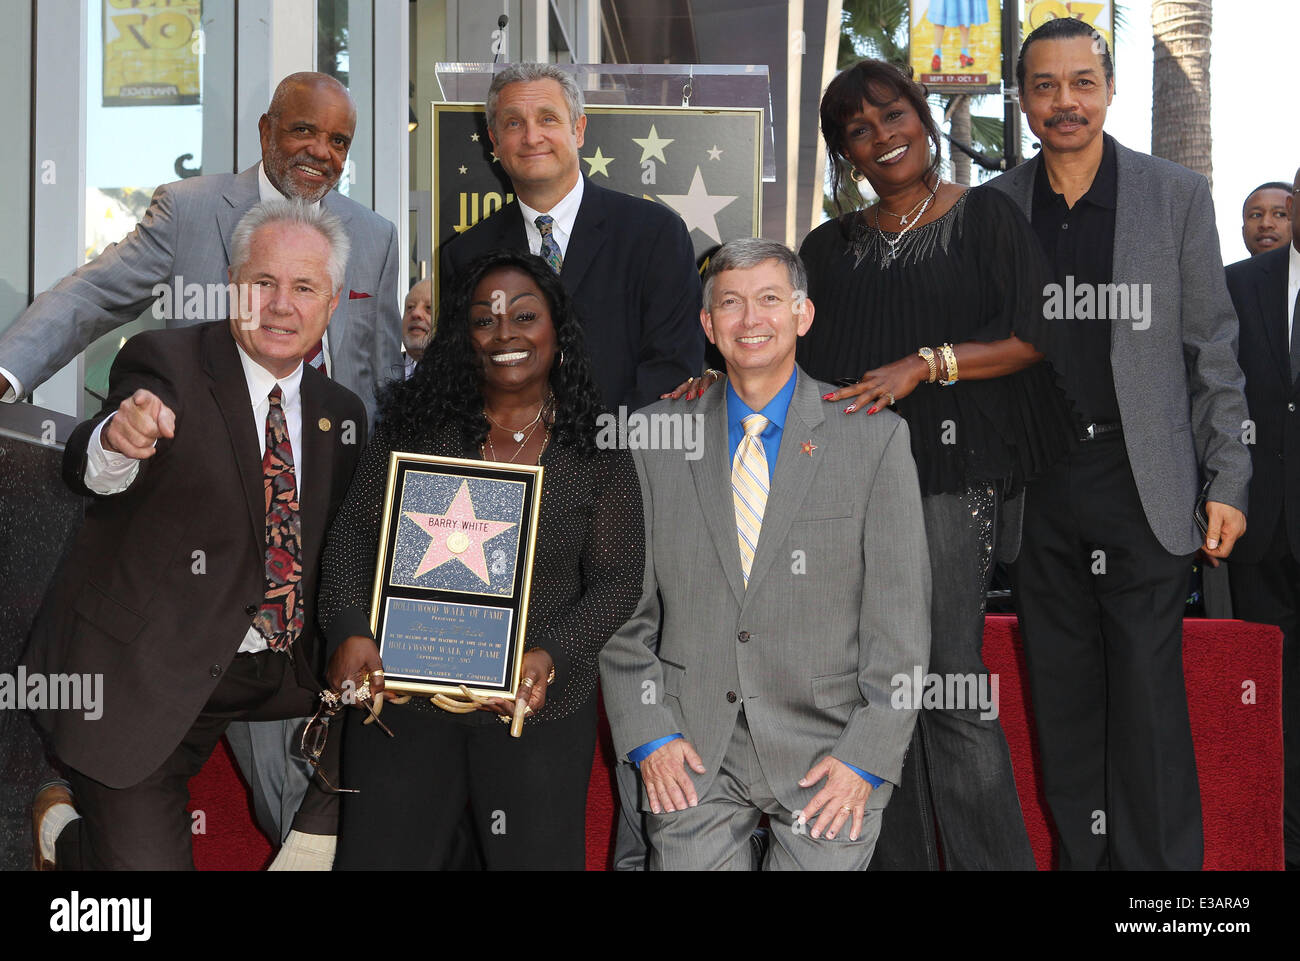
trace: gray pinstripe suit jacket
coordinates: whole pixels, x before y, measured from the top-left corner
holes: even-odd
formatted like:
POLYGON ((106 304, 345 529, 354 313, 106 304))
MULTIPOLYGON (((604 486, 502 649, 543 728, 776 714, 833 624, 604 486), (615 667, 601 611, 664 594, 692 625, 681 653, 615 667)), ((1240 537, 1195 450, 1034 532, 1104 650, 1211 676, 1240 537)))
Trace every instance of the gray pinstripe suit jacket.
POLYGON ((695 402, 659 402, 644 411, 702 415, 704 456, 691 462, 674 450, 633 451, 642 483, 647 536, 643 597, 631 619, 610 639, 600 656, 604 701, 619 756, 658 738, 680 732, 694 745, 708 771, 694 780, 702 798, 717 772, 742 702, 755 747, 776 798, 791 811, 800 809, 816 790, 799 788, 797 781, 827 753, 896 784, 916 713, 891 707, 891 677, 928 663, 931 577, 918 485, 905 422, 891 412, 843 417, 819 399, 828 389, 799 371, 780 446, 748 590, 743 585, 732 501, 725 389, 718 387, 695 402), (663 615, 657 655, 651 652, 663 615))
MULTIPOLYGON (((233 230, 244 213, 259 201, 257 164, 239 174, 219 174, 182 180, 158 187, 141 222, 128 236, 42 294, 0 338, 0 365, 15 374, 26 392, 40 385, 96 338, 135 319, 155 302, 158 283, 172 288, 178 276, 186 284, 226 283, 233 230)), ((342 220, 352 242, 342 295, 328 327, 332 378, 361 397, 373 421, 375 388, 388 380, 392 366, 400 363, 400 316, 397 281, 400 257, 395 226, 377 214, 332 190, 321 204, 342 220)), ((169 327, 188 326, 226 316, 183 316, 184 301, 173 303, 169 327)))

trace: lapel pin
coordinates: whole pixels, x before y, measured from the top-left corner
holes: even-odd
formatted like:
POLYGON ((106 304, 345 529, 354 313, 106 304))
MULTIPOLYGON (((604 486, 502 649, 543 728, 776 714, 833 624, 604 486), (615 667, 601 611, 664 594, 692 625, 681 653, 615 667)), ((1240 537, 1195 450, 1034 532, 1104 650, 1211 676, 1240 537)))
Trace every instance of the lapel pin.
POLYGON ((811 457, 813 452, 819 448, 809 440, 801 443, 801 451, 811 457))
POLYGON ((331 428, 331 421, 327 418, 319 418, 318 426, 321 431, 329 431, 331 428))

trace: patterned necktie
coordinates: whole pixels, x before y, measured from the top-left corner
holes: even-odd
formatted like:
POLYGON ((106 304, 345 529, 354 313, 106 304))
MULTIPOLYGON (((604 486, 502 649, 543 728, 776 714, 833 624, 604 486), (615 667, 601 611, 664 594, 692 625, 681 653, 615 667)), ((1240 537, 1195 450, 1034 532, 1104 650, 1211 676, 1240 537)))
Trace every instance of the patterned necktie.
POLYGON ((293 454, 283 409, 281 389, 278 384, 269 394, 270 405, 266 423, 266 446, 263 463, 266 515, 265 598, 253 623, 272 650, 286 652, 301 633, 304 621, 301 600, 299 596, 302 567, 300 555, 301 527, 293 454))
POLYGON ((769 471, 766 455, 760 436, 770 421, 760 414, 750 414, 741 421, 746 435, 740 441, 733 459, 732 472, 733 503, 736 519, 738 542, 744 582, 747 588, 762 524, 769 488, 769 471))
POLYGON ((556 274, 560 274, 563 259, 557 242, 553 234, 554 217, 543 214, 536 218, 535 223, 541 235, 542 241, 540 251, 541 255, 556 274))

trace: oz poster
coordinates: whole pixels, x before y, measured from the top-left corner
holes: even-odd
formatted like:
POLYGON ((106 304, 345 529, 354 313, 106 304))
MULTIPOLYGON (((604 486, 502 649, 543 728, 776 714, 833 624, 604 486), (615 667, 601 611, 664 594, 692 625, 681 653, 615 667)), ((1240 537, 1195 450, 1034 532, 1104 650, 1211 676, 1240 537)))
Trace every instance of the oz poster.
POLYGON ((200 103, 201 0, 103 0, 103 106, 187 105, 200 103))
POLYGON ((1073 17, 1095 28, 1102 35, 1114 56, 1114 4, 1108 0, 1104 2, 1085 2, 1081 0, 1025 0, 1021 39, 1050 19, 1073 17))
POLYGON ((932 91, 975 94, 999 91, 1001 87, 1002 59, 1001 0, 911 0, 910 37, 910 61, 914 76, 932 91))

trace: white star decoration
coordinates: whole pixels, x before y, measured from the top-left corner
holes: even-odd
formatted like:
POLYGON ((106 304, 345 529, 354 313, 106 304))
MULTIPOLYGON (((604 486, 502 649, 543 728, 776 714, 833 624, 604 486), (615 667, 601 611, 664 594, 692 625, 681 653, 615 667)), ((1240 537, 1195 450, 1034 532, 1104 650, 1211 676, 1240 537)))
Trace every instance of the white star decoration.
POLYGON ((471 134, 470 141, 477 143, 480 139, 480 135, 476 132, 471 134))
POLYGON ((605 157, 598 146, 595 155, 589 158, 585 157, 582 159, 591 166, 590 167, 588 176, 593 176, 597 171, 608 178, 609 177, 608 166, 615 158, 605 157))
POLYGON ((463 164, 458 167, 459 173, 463 175, 467 173, 467 167, 463 164))
POLYGON ((715 145, 707 151, 710 160, 719 160, 723 151, 715 145))
POLYGON ((722 243, 716 220, 716 214, 736 199, 736 195, 709 195, 706 190, 700 168, 697 164, 687 195, 659 195, 659 199, 678 213, 682 218, 689 230, 698 229, 716 243, 722 243))
POLYGON ((653 123, 646 138, 632 138, 635 143, 643 149, 639 163, 644 164, 648 159, 657 158, 660 162, 667 163, 664 153, 664 148, 675 140, 660 138, 653 123))

